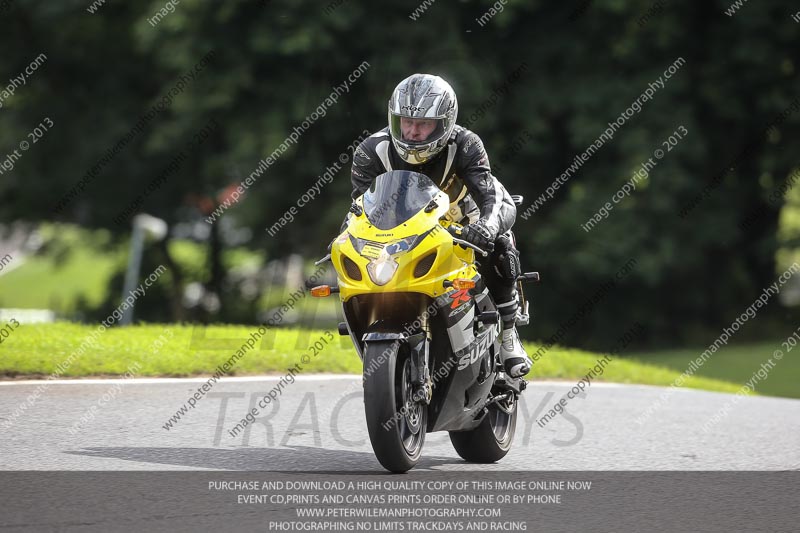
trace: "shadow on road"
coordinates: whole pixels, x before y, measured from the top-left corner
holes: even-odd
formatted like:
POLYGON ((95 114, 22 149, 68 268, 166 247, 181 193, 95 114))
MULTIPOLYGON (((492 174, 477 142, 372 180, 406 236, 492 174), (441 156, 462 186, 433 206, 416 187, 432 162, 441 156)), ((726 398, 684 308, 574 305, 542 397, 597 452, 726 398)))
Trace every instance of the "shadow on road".
MULTIPOLYGON (((233 449, 205 448, 95 447, 72 451, 65 451, 66 454, 91 457, 117 459, 142 463, 173 465, 204 469, 292 472, 335 472, 349 471, 374 472, 383 470, 373 454, 368 452, 300 446, 294 446, 283 448, 249 448, 233 449)), ((465 464, 461 459, 452 457, 422 457, 415 470, 424 469, 447 464, 465 464)))

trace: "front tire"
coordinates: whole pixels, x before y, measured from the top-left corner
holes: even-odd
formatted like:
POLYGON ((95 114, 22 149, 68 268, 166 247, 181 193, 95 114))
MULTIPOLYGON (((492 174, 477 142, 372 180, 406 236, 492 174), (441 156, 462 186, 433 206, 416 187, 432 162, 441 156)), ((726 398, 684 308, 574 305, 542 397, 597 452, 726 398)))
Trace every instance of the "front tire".
POLYGON ((390 472, 400 473, 408 471, 416 465, 420 457, 424 443, 427 425, 427 406, 412 400, 413 390, 410 380, 410 353, 406 343, 391 341, 367 342, 364 357, 364 397, 367 426, 373 450, 380 464, 390 472))
POLYGON ((476 463, 493 463, 503 458, 509 451, 513 442, 516 427, 517 415, 517 400, 515 399, 498 402, 488 408, 488 412, 478 427, 469 431, 455 431, 449 432, 450 439, 457 453, 466 461, 476 463))

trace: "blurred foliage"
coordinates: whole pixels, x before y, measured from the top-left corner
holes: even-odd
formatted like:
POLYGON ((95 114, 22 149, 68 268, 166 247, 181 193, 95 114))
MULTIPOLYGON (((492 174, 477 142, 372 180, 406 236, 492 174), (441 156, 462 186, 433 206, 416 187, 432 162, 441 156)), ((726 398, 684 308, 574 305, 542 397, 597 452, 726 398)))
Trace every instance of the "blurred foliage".
MULTIPOLYGON (((110 232, 104 229, 90 230, 67 224, 55 224, 45 223, 38 229, 42 244, 35 253, 24 259, 25 265, 0 277, 0 307, 47 308, 55 311, 59 317, 70 317, 97 322, 105 319, 120 305, 124 273, 127 266, 129 239, 113 240, 110 232)), ((171 255, 182 274, 182 285, 196 284, 199 288, 208 276, 208 250, 206 246, 187 240, 172 240, 167 244, 171 255)), ((136 304, 135 319, 170 321, 174 318, 168 303, 176 296, 173 290, 174 274, 168 269, 136 304)), ((264 294, 264 288, 257 283, 249 294, 242 294, 241 288, 242 280, 231 275, 231 288, 224 294, 231 299, 229 313, 239 321, 250 321, 270 293, 264 294)), ((260 268, 264 262, 264 253, 240 247, 223 250, 222 260, 227 269, 234 273, 260 268)), ((140 270, 140 279, 144 279, 164 263, 163 251, 150 242, 146 247, 140 270)), ((199 320, 205 317, 201 302, 183 304, 189 311, 183 318, 199 320)))
POLYGON ((80 315, 87 310, 98 307, 110 297, 108 287, 111 276, 124 264, 126 251, 122 246, 112 244, 110 231, 105 230, 87 231, 76 226, 64 224, 43 224, 39 231, 42 244, 34 256, 25 258, 24 267, 16 269, 0 277, 0 307, 50 309, 61 315, 80 315))
MULTIPOLYGON (((48 116, 56 125, 0 178, 0 220, 49 220, 57 203, 208 51, 215 51, 212 62, 120 152, 57 218, 124 235, 128 230, 112 222, 211 118, 220 125, 155 194, 148 195, 141 209, 173 224, 197 221, 224 188, 244 178, 364 60, 372 66, 222 218, 235 227, 253 230, 249 247, 277 258, 295 252, 319 257, 338 228, 349 201, 349 173, 346 168, 296 220, 271 238, 265 232, 365 128, 374 131, 384 127, 386 101, 396 82, 415 71, 437 73, 452 83, 459 97, 461 123, 496 93, 496 103, 469 124, 483 139, 492 160, 502 161, 501 181, 529 205, 680 55, 687 64, 529 220, 518 218, 515 229, 526 268, 542 271, 544 284, 528 290, 536 305, 536 319, 523 335, 546 338, 631 257, 638 261, 636 270, 593 313, 570 328, 562 343, 607 347, 635 318, 647 325, 647 344, 707 343, 775 278, 778 247, 797 245, 777 239, 780 206, 767 203, 770 192, 798 166, 796 140, 800 135, 800 113, 794 113, 766 138, 761 132, 798 96, 797 28, 784 1, 749 2, 732 17, 723 14, 731 1, 671 2, 641 26, 637 21, 654 5, 651 0, 575 2, 513 1, 482 27, 476 21, 491 5, 483 2, 436 2, 414 22, 409 17, 418 2, 345 3, 279 0, 211 2, 184 0, 154 28, 146 21, 164 5, 161 1, 107 3, 95 14, 87 13, 88 0, 18 0, 0 19, 0 81, 15 77, 42 51, 48 59, 0 110, 0 158, 48 116), (579 228, 681 124, 689 136, 662 159, 642 188, 616 206, 609 218, 588 234, 579 228), (754 147, 686 219, 677 213, 750 144, 754 147), (767 213, 745 231, 738 228, 744 214, 761 206, 767 213), (497 89, 524 63, 529 67, 504 92, 497 89)), ((741 337, 764 335, 772 325, 798 318, 774 302, 759 315, 760 330, 744 329, 741 337)), ((194 279, 205 267, 186 250, 176 250, 194 279)), ((223 305, 219 320, 232 321, 247 315, 223 305)), ((156 305, 138 315, 157 321, 163 317, 156 305)), ((221 296, 236 305, 237 293, 221 296)))

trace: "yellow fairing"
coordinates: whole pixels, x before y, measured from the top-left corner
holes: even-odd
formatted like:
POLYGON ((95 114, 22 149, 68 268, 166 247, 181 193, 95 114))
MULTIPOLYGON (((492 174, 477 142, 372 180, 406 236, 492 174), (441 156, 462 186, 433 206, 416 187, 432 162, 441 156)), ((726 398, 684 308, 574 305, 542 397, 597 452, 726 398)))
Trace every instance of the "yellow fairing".
MULTIPOLYGON (((444 286, 443 281, 458 278, 472 279, 478 274, 474 262, 474 251, 460 246, 454 246, 453 239, 444 227, 449 225, 448 221, 439 219, 446 214, 449 204, 448 196, 441 192, 436 196, 437 208, 428 213, 421 210, 404 223, 389 230, 381 230, 372 225, 364 213, 358 216, 352 216, 345 232, 336 239, 331 249, 331 260, 337 272, 341 300, 346 301, 357 295, 368 293, 414 292, 436 297, 453 289, 444 286), (396 269, 386 283, 381 285, 373 280, 368 269, 371 262, 389 265, 396 262, 396 269), (422 240, 418 239, 411 249, 397 251, 404 246, 392 245, 410 237, 423 235, 428 232, 422 240), (360 239, 361 251, 356 250, 352 237, 360 239), (425 268, 430 262, 432 253, 436 256, 429 268, 425 268), (348 266, 347 260, 353 261, 348 266)), ((356 204, 363 208, 362 197, 356 200, 356 204)))

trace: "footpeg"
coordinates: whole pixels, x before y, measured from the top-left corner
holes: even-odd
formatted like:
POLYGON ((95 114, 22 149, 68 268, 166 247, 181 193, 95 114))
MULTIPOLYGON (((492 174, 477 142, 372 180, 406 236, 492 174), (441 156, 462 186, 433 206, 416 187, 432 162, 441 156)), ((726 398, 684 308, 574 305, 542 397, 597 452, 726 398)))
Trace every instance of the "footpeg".
POLYGON ((513 391, 514 393, 518 394, 525 390, 527 386, 527 381, 523 378, 511 378, 507 376, 502 377, 498 377, 495 383, 496 386, 502 389, 513 391))
POLYGON ((500 315, 498 311, 487 311, 485 312, 480 312, 475 316, 475 320, 473 324, 473 334, 477 335, 480 329, 481 325, 488 324, 495 324, 499 323, 500 319, 500 315))
POLYGON ((522 282, 540 282, 540 277, 539 272, 526 272, 519 276, 517 279, 522 282))
POLYGON ((500 315, 498 311, 489 311, 485 312, 482 312, 478 314, 476 318, 478 322, 485 323, 490 323, 494 324, 498 323, 500 319, 500 315))

